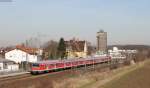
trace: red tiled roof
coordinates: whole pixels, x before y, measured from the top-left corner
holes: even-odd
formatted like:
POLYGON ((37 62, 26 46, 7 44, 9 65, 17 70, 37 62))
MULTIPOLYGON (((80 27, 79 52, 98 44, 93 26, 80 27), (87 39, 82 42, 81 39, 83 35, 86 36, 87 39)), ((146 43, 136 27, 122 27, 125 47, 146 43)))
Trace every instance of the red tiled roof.
POLYGON ((38 49, 36 48, 26 47, 22 45, 17 45, 16 48, 23 51, 28 53, 31 54, 37 54, 38 49))

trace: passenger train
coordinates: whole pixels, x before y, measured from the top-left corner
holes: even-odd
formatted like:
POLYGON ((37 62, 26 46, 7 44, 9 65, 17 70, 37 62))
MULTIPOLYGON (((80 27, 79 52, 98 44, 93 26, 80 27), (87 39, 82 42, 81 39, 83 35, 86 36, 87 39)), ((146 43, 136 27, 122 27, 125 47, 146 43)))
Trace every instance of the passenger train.
POLYGON ((41 73, 48 72, 61 69, 65 69, 70 68, 83 66, 90 65, 98 64, 111 61, 111 57, 109 56, 101 56, 99 57, 93 57, 87 58, 75 59, 59 60, 53 60, 41 61, 33 63, 32 64, 31 70, 31 74, 37 74, 41 73))

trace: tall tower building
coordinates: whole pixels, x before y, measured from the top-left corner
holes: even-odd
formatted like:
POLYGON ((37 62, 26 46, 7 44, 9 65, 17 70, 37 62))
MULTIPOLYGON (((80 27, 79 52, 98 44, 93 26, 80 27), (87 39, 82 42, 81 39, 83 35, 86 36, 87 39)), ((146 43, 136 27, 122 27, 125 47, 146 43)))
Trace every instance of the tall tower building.
POLYGON ((97 51, 104 52, 106 52, 107 48, 107 32, 102 31, 104 30, 99 30, 101 31, 97 32, 97 51))

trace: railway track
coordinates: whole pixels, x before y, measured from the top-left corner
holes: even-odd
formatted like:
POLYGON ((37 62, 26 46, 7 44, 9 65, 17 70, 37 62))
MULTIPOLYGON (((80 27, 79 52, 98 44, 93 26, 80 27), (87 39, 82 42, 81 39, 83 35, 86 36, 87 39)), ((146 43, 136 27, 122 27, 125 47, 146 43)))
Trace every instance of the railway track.
POLYGON ((5 82, 7 82, 10 81, 8 82, 12 81, 19 80, 23 78, 31 77, 32 75, 28 73, 29 74, 25 74, 14 76, 2 77, 0 79, 0 83, 5 82))

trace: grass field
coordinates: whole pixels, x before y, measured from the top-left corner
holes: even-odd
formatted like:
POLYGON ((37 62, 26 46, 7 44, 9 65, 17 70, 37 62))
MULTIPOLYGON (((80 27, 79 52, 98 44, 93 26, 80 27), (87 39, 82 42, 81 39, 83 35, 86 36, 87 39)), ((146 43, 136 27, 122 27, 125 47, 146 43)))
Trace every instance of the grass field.
POLYGON ((142 67, 128 73, 118 78, 113 80, 106 84, 102 87, 98 87, 101 88, 150 88, 150 62, 147 63, 143 65, 145 66, 142 66, 142 67))

